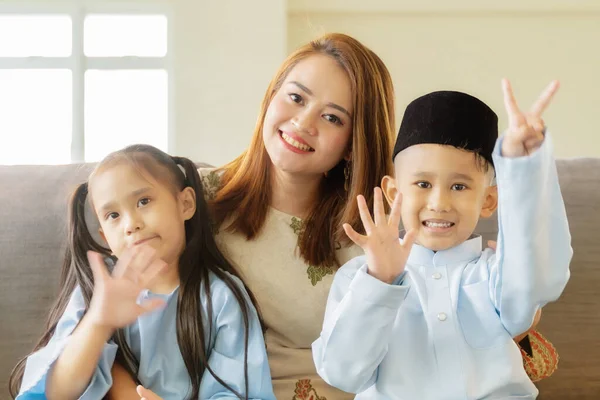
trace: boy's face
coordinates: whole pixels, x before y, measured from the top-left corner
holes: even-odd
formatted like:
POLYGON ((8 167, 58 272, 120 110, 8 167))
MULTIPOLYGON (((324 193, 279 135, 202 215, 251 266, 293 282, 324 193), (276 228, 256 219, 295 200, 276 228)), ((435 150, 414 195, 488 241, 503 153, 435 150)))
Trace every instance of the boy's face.
POLYGON ((398 192, 402 194, 401 216, 405 230, 417 229, 416 242, 430 250, 439 251, 454 247, 466 241, 472 234, 480 217, 489 217, 495 211, 497 204, 497 191, 495 186, 491 186, 493 175, 491 169, 487 172, 478 163, 473 153, 458 149, 452 146, 432 144, 421 144, 409 147, 398 154, 395 160, 395 182, 389 177, 384 178, 382 186, 388 201, 392 202, 398 192))

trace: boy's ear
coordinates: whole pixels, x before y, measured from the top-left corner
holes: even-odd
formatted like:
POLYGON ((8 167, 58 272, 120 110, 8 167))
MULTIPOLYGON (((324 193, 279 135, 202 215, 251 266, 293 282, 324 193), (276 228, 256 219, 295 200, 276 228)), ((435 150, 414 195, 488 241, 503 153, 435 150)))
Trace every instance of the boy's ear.
POLYGON ((182 190, 179 194, 179 199, 182 211, 183 218, 187 221, 192 218, 196 211, 196 197, 195 192, 192 188, 188 186, 182 190))
POLYGON ((480 215, 483 218, 489 218, 496 210, 498 206, 498 189, 496 185, 494 185, 487 188, 485 197, 480 215))
POLYGON ((398 190, 394 178, 386 174, 382 179, 381 185, 382 191, 387 201, 389 206, 391 207, 398 193, 398 190))

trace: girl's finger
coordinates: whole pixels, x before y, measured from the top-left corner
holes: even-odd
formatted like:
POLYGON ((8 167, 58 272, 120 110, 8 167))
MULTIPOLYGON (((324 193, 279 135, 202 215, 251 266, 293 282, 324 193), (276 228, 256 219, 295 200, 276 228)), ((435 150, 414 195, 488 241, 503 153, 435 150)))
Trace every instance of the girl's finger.
POLYGON ((374 223, 372 219, 364 196, 360 195, 357 198, 358 207, 360 216, 366 233, 370 234, 374 228, 374 223))
POLYGON ((102 257, 99 253, 92 251, 87 252, 88 261, 90 265, 92 271, 94 282, 99 282, 104 281, 110 277, 110 275, 102 257))
POLYGON ((557 91, 559 89, 560 85, 558 80, 554 80, 546 87, 542 93, 538 98, 531 108, 530 113, 538 117, 541 115, 551 102, 553 97, 557 91))
POLYGON ((384 224, 386 219, 384 207, 383 202, 383 198, 381 189, 377 186, 374 190, 374 204, 373 206, 374 222, 376 226, 380 226, 384 224))
POLYGON ((365 243, 366 245, 366 237, 358 233, 354 230, 350 224, 346 223, 342 225, 345 232, 352 242, 353 242, 357 245, 362 248, 365 243))
POLYGON ((167 263, 160 259, 155 259, 146 270, 140 275, 139 280, 139 285, 144 288, 148 288, 168 267, 167 263))
POLYGON ((401 217, 402 194, 398 192, 395 197, 392 206, 389 221, 389 225, 398 228, 400 223, 401 217))
POLYGON ((138 315, 140 316, 146 313, 152 312, 161 308, 165 306, 165 301, 161 299, 155 298, 151 299, 149 299, 142 302, 140 304, 138 308, 138 315))

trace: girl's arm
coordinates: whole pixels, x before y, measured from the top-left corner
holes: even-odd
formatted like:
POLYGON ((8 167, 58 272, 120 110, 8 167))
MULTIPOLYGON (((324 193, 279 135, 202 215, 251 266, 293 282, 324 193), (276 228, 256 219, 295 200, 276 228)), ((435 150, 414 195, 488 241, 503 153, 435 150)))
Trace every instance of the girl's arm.
POLYGON ((111 383, 109 371, 116 354, 117 346, 112 343, 107 343, 107 335, 99 331, 94 333, 93 328, 83 315, 85 311, 85 302, 80 288, 76 287, 49 343, 28 357, 20 390, 17 400, 44 398, 51 399, 55 398, 66 399, 72 398, 95 399, 103 398, 111 383), (64 363, 73 362, 75 372, 78 367, 82 371, 81 375, 74 374, 70 375, 64 374, 71 368, 63 368, 64 363), (65 393, 56 390, 62 387, 73 390, 65 393), (61 366, 57 371, 56 366, 60 361, 61 366), (64 382, 67 378, 73 380, 64 382), (54 373, 59 370, 58 376, 54 373), (53 385, 58 382, 58 386, 53 385))
POLYGON ((117 362, 115 362, 111 370, 112 378, 113 383, 108 393, 108 400, 130 400, 139 398, 136 388, 136 383, 126 370, 126 369, 117 362))
MULTIPOLYGON (((112 335, 112 330, 105 327, 96 325, 93 320, 86 315, 68 339, 67 344, 50 371, 46 389, 46 395, 49 400, 77 399, 85 392, 105 350, 105 345, 112 335)), ((107 370, 108 364, 99 369, 107 370)), ((105 382, 110 384, 109 379, 105 382)), ((111 361, 115 360, 113 356, 111 361)))
MULTIPOLYGON (((245 394, 244 363, 245 354, 244 347, 245 335, 242 311, 236 299, 231 291, 221 280, 215 279, 211 284, 213 312, 213 332, 216 336, 213 347, 210 351, 208 363, 213 372, 230 387, 243 396, 245 394)), ((270 372, 263 335, 257 313, 239 279, 232 277, 243 291, 249 312, 249 323, 247 359, 248 379, 248 399, 262 399, 275 400, 272 386, 270 372)), ((200 389, 200 399, 238 399, 236 395, 222 385, 206 370, 203 377, 200 389)), ((201 301, 205 301, 204 295, 201 301)))

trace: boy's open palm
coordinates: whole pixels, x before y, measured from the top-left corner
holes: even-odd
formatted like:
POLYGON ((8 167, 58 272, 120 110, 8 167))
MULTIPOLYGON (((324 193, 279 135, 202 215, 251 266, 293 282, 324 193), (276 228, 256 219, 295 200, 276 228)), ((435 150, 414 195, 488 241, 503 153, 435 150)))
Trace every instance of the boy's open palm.
POLYGON ((343 225, 345 232, 352 241, 363 249, 367 258, 368 273, 380 280, 387 283, 392 283, 397 277, 403 273, 410 251, 416 237, 416 230, 407 231, 402 243, 399 238, 399 225, 401 217, 401 196, 399 192, 394 200, 389 218, 385 214, 382 192, 377 186, 374 195, 374 207, 373 211, 374 219, 372 219, 365 199, 361 194, 357 198, 359 212, 366 235, 359 234, 347 223, 343 225))
POLYGON ((155 250, 148 246, 142 246, 127 250, 118 261, 111 275, 110 274, 101 255, 94 252, 87 252, 94 279, 94 290, 88 313, 93 320, 95 324, 114 330, 124 327, 132 323, 141 315, 147 312, 152 311, 162 306, 164 302, 159 299, 152 299, 138 304, 138 297, 142 290, 148 287, 166 266, 164 262, 156 258, 155 250))
POLYGON ((504 96, 504 102, 509 121, 509 125, 502 144, 502 156, 512 158, 525 156, 531 153, 540 147, 544 139, 545 131, 545 125, 541 117, 543 112, 548 106, 559 87, 559 81, 554 81, 549 84, 532 106, 529 112, 525 113, 520 110, 513 93, 511 85, 507 79, 502 79, 502 85, 504 96))

